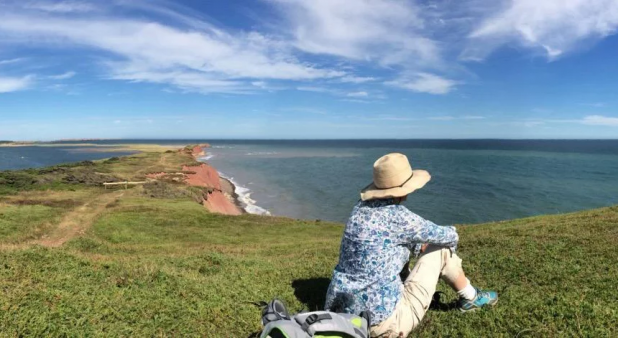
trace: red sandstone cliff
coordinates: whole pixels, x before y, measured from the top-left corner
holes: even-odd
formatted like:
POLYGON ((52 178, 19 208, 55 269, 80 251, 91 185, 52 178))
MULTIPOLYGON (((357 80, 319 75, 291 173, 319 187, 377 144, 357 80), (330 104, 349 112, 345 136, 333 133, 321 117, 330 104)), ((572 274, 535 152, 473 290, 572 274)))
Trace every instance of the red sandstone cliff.
POLYGON ((192 147, 188 146, 177 151, 182 152, 192 155, 195 158, 197 158, 205 155, 204 148, 208 148, 211 146, 208 144, 200 144, 192 147))
POLYGON ((231 192, 225 192, 221 190, 220 177, 216 169, 206 164, 202 164, 199 166, 183 166, 183 171, 187 172, 185 181, 188 185, 210 188, 212 188, 212 192, 208 193, 203 204, 209 211, 214 212, 231 215, 237 215, 242 214, 242 210, 237 205, 232 202, 230 194, 231 192))
MULTIPOLYGON (((172 180, 178 182, 184 182, 189 185, 206 188, 207 192, 204 193, 204 199, 203 204, 209 211, 229 215, 241 215, 243 211, 234 201, 232 188, 227 185, 223 188, 221 184, 221 179, 216 169, 206 164, 202 164, 197 166, 182 166, 182 172, 169 173, 171 172, 153 173, 146 176, 152 179, 172 180)), ((189 146, 178 150, 179 152, 192 155, 196 159, 201 156, 205 155, 203 148, 207 148, 211 146, 207 144, 202 144, 193 147, 189 146)))

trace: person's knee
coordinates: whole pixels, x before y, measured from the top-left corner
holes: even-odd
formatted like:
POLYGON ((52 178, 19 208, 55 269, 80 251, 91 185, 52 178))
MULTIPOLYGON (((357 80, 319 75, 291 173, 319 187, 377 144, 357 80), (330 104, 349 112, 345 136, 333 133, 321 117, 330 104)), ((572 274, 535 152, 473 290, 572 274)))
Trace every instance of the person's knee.
POLYGON ((448 282, 449 281, 456 281, 462 272, 463 273, 462 265, 462 261, 460 257, 449 249, 444 247, 442 254, 443 254, 443 268, 441 273, 441 277, 448 282))

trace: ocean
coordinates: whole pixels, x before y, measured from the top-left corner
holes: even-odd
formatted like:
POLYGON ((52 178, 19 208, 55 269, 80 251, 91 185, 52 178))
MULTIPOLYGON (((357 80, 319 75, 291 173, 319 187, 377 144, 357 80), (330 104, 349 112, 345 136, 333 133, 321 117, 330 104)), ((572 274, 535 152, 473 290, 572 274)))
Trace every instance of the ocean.
POLYGON ((547 214, 569 212, 618 204, 618 141, 541 141, 497 140, 360 140, 356 141, 213 141, 206 160, 241 187, 241 194, 253 212, 260 213, 266 210, 272 214, 304 219, 317 219, 344 222, 358 199, 360 190, 371 182, 373 162, 388 152, 406 153, 414 168, 429 170, 433 179, 422 189, 412 194, 405 204, 416 213, 439 224, 469 224, 547 214))
MULTIPOLYGON (((429 170, 433 179, 422 189, 412 194, 405 204, 416 213, 439 224, 469 224, 547 214, 569 212, 618 204, 618 140, 348 140, 299 141, 263 140, 258 141, 238 140, 121 140, 95 142, 103 144, 128 143, 183 144, 208 142, 212 145, 202 160, 212 165, 237 185, 237 191, 247 210, 253 213, 267 213, 303 219, 315 219, 344 222, 358 199, 360 190, 371 182, 373 161, 386 153, 399 152, 407 154, 414 168, 429 170)), ((121 154, 79 151, 69 148, 0 148, 0 170, 50 165, 64 162, 117 156, 121 154)))
POLYGON ((66 146, 68 147, 56 146, 51 147, 31 146, 23 147, 0 147, 0 170, 13 170, 20 169, 35 168, 80 161, 104 159, 116 156, 125 156, 134 152, 112 151, 101 151, 101 148, 66 146))

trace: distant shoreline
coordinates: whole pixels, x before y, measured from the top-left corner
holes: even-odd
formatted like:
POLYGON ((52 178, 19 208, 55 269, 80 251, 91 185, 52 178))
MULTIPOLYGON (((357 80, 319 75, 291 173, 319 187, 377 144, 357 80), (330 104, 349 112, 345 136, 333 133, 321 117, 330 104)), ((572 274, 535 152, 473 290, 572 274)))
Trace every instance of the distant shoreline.
POLYGON ((180 145, 142 144, 123 143, 115 144, 106 144, 84 143, 60 143, 16 142, 12 142, 10 143, 0 143, 0 147, 6 148, 29 147, 56 147, 79 148, 97 148, 96 151, 105 152, 128 151, 144 152, 151 151, 159 151, 176 150, 180 145))

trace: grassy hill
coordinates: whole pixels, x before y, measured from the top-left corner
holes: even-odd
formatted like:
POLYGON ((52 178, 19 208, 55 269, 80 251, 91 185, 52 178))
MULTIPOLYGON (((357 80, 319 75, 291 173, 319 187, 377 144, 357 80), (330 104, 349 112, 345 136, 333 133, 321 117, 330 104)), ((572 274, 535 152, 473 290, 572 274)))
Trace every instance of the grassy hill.
MULTIPOLYGON (((102 179, 138 179, 146 173, 178 168, 192 158, 180 153, 143 153, 131 157, 43 169, 0 173, 0 336, 177 336, 248 337, 259 330, 260 310, 249 303, 279 297, 293 310, 321 308, 331 272, 337 261, 342 224, 248 215, 226 216, 209 213, 195 201, 190 189, 177 185, 166 186, 163 194, 151 186, 107 191, 98 185, 102 179)), ((572 214, 538 217, 488 224, 458 227, 461 239, 460 250, 468 276, 477 286, 499 289, 501 300, 495 309, 469 314, 448 309, 456 294, 442 286, 444 304, 429 312, 422 325, 412 336, 570 336, 609 337, 618 335, 618 266, 618 206, 572 214)))

